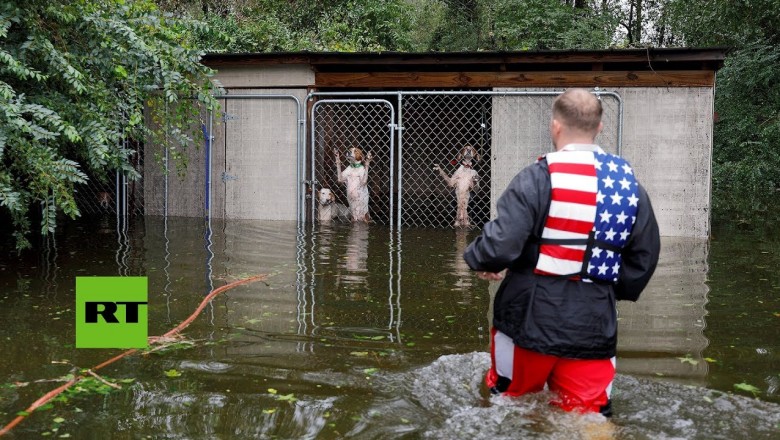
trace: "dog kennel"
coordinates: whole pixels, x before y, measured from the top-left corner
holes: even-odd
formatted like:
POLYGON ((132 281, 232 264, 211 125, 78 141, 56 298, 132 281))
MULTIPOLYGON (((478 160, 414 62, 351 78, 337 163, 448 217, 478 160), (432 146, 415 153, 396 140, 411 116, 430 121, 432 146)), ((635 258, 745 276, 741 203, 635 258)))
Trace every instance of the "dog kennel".
MULTIPOLYGON (((496 201, 515 173, 552 148, 548 131, 552 99, 568 87, 586 87, 598 95, 604 107, 604 130, 597 140, 608 151, 623 153, 632 163, 642 184, 650 190, 664 235, 704 237, 709 233, 709 218, 714 82, 715 73, 726 55, 723 49, 629 49, 597 51, 553 51, 502 53, 382 54, 308 53, 217 54, 205 56, 204 62, 215 69, 221 108, 204 128, 205 138, 199 149, 190 148, 190 172, 182 179, 145 166, 144 170, 145 213, 226 218, 314 221, 318 210, 315 194, 319 188, 331 188, 339 202, 346 205, 345 188, 337 179, 333 151, 357 147, 374 156, 369 175, 370 215, 376 223, 408 227, 452 227, 456 202, 453 192, 433 168, 437 164, 450 176, 457 168, 456 158, 463 145, 472 145, 481 156, 474 166, 480 181, 471 194, 469 213, 473 226, 480 227, 494 213, 496 201)), ((147 145, 146 154, 162 153, 147 145)))

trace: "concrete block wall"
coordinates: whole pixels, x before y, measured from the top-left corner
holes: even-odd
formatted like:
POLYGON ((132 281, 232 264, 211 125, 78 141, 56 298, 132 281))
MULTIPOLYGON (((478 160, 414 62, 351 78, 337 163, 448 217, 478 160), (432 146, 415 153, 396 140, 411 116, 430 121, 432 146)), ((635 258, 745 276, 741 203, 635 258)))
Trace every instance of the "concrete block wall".
POLYGON ((711 173, 714 93, 713 88, 625 88, 616 90, 624 99, 624 115, 623 156, 631 162, 639 180, 649 193, 660 228, 662 236, 708 238, 710 230, 711 173))
MULTIPOLYGON (((709 234, 710 220, 709 216, 712 145, 712 118, 714 91, 710 88, 610 88, 622 97, 624 104, 622 155, 633 165, 638 178, 650 195, 662 236, 706 238, 709 234)), ((538 156, 552 150, 549 129, 551 110, 527 113, 513 103, 513 98, 495 97, 493 103, 491 210, 494 216, 496 201, 516 173, 536 160, 538 156)), ((604 150, 615 153, 615 145, 604 145, 604 150)))

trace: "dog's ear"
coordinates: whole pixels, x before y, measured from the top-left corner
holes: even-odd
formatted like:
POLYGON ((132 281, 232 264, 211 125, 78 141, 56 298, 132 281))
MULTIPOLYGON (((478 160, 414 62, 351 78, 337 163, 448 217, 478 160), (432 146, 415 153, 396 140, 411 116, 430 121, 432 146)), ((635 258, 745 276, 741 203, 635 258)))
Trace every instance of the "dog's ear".
POLYGON ((473 161, 478 162, 480 158, 480 155, 476 149, 477 148, 471 147, 473 156, 474 157, 473 161))
POLYGON ((335 198, 335 194, 332 192, 330 192, 329 195, 329 199, 333 202, 335 203, 336 199, 335 198))

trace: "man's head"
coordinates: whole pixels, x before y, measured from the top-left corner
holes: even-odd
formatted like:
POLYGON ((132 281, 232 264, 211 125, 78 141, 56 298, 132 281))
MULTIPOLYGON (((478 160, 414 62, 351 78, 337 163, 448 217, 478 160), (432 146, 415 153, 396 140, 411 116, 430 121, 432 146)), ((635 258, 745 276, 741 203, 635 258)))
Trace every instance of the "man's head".
POLYGON ((570 143, 592 143, 603 127, 601 122, 602 110, 601 101, 585 89, 573 88, 567 90, 556 98, 553 104, 553 118, 551 124, 551 135, 554 144, 557 150, 570 143))

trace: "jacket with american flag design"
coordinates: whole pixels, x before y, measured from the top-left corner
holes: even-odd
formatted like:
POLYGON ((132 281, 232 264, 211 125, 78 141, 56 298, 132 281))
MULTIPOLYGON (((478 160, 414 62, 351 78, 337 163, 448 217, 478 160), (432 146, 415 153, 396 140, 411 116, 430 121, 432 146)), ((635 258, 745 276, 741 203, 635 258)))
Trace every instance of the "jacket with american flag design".
MULTIPOLYGON (((496 294, 493 310, 493 324, 498 330, 511 337, 518 346, 541 353, 570 358, 591 359, 606 359, 615 356, 617 337, 616 300, 636 301, 649 281, 656 267, 660 250, 659 230, 648 195, 642 186, 636 182, 633 192, 637 204, 632 229, 622 249, 620 269, 615 283, 585 282, 571 278, 535 273, 539 256, 539 239, 543 233, 551 201, 552 188, 548 161, 543 158, 516 175, 498 200, 496 218, 484 225, 482 232, 465 250, 464 259, 473 270, 496 272, 509 269, 496 294)), ((592 145, 593 152, 599 147, 592 145)), ((564 151, 555 154, 568 154, 564 151)))

